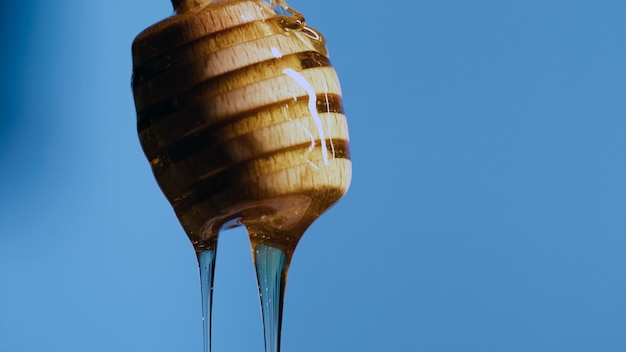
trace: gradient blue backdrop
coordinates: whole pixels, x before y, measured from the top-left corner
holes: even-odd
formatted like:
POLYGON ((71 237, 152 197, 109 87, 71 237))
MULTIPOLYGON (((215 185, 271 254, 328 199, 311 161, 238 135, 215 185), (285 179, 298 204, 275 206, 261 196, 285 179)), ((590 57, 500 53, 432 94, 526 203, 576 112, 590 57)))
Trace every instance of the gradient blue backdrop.
MULTIPOLYGON (((290 4, 326 35, 333 64, 340 75, 351 134, 354 175, 350 193, 308 231, 294 258, 287 290, 283 336, 283 351, 626 351, 626 1, 408 1, 291 0, 290 4)), ((4 3, 0 22, 0 352, 81 351, 202 351, 199 281, 194 253, 165 198, 161 195, 138 144, 130 82, 131 66, 130 45, 136 33, 172 13, 168 0, 54 1, 23 0, 4 3)), ((261 321, 250 252, 242 230, 222 235, 215 282, 214 351, 263 351, 261 321)))

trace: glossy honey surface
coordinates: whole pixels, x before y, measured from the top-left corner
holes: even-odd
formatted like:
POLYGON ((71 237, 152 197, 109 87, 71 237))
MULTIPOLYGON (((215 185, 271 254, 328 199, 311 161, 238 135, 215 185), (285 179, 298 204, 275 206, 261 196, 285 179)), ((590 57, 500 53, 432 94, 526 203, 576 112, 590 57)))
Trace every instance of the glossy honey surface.
POLYGON ((299 19, 296 11, 279 14, 267 1, 218 1, 176 14, 142 32, 133 43, 133 91, 135 100, 139 138, 159 186, 172 205, 180 221, 196 248, 210 243, 224 223, 235 220, 243 224, 262 242, 266 237, 284 244, 285 248, 293 247, 306 228, 348 190, 351 174, 347 125, 337 76, 329 61, 322 35, 299 19))

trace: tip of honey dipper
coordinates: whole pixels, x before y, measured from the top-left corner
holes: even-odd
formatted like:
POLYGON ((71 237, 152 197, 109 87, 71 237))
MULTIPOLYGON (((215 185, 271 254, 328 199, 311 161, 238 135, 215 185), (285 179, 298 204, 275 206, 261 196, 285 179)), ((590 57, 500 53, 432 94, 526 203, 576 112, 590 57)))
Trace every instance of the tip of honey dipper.
POLYGON ((277 243, 288 253, 308 226, 347 191, 351 175, 347 122, 343 109, 339 81, 329 61, 322 36, 310 26, 295 31, 288 20, 301 24, 299 13, 280 2, 281 8, 274 9, 263 0, 171 0, 177 14, 143 31, 133 42, 133 82, 139 138, 159 186, 170 202, 188 236, 197 248, 209 246, 223 224, 237 218, 246 226, 255 241, 277 243))

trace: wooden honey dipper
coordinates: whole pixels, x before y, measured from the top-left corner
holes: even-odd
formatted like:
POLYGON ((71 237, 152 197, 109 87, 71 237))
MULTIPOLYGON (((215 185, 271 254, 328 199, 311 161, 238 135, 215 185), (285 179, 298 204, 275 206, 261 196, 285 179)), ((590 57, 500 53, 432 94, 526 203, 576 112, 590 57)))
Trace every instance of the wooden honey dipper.
POLYGON ((173 207, 181 224, 194 246, 199 257, 207 250, 215 251, 220 229, 231 223, 243 224, 248 230, 257 263, 261 258, 260 248, 278 249, 284 257, 280 293, 282 297, 289 262, 299 239, 312 222, 342 197, 348 189, 351 176, 347 125, 342 105, 340 87, 336 74, 329 62, 323 35, 305 24, 303 16, 280 1, 246 0, 171 0, 177 13, 140 33, 132 44, 133 62, 132 86, 135 100, 139 138, 159 186, 173 207))

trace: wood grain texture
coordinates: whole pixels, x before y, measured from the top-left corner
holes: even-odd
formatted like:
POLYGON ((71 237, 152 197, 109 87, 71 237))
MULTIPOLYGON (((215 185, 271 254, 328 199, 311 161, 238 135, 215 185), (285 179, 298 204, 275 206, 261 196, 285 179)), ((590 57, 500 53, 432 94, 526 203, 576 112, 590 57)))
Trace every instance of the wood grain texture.
POLYGON ((348 190, 351 176, 348 129, 341 101, 341 89, 335 72, 330 64, 321 34, 307 26, 294 30, 286 27, 283 19, 275 14, 266 1, 210 1, 180 2, 178 13, 142 32, 133 43, 133 89, 138 119, 137 123, 140 141, 159 185, 170 202, 189 237, 197 247, 213 239, 223 223, 238 217, 260 241, 271 240, 273 244, 282 243, 289 253, 306 228, 348 190))

